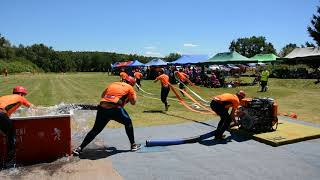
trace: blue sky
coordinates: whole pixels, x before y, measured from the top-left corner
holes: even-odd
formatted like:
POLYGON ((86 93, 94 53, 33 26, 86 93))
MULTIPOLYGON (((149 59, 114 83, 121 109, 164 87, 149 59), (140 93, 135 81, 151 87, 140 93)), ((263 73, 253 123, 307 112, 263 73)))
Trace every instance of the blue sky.
POLYGON ((35 43, 43 43, 57 50, 88 51, 103 51, 123 53, 133 53, 150 56, 165 56, 172 52, 177 52, 183 54, 202 54, 213 55, 219 52, 226 52, 232 40, 242 37, 259 36, 265 36, 268 42, 272 43, 278 51, 288 43, 304 44, 306 41, 313 42, 306 31, 312 16, 316 11, 316 6, 320 5, 319 0, 156 0, 54 0, 50 1, 40 0, 0 0, 0 33, 8 39, 13 44, 31 45, 35 43))

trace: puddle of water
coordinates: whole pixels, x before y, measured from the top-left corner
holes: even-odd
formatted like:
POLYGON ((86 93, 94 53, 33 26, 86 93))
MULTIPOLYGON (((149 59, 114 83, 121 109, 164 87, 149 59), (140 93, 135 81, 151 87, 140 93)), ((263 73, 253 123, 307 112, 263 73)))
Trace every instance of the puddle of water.
POLYGON ((22 180, 24 176, 30 173, 33 173, 34 179, 38 179, 36 177, 38 172, 39 172, 43 174, 48 174, 48 178, 49 177, 63 166, 69 163, 75 162, 79 161, 79 159, 71 157, 63 157, 51 163, 44 163, 27 166, 20 166, 8 169, 4 169, 1 171, 0 172, 0 179, 18 179, 22 178, 22 180))

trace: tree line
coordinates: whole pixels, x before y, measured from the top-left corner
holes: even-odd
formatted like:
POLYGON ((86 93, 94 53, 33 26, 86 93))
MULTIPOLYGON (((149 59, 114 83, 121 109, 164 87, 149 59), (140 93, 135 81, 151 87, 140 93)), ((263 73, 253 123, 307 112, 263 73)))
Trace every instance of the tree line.
MULTIPOLYGON (((21 44, 17 46, 11 44, 9 40, 8 40, 0 34, 0 70, 7 68, 11 72, 30 72, 34 71, 53 72, 106 72, 111 69, 111 65, 117 62, 138 60, 143 63, 146 63, 155 58, 156 57, 151 57, 143 56, 135 54, 122 54, 111 52, 97 52, 84 51, 80 52, 66 51, 56 51, 51 47, 49 47, 43 44, 34 44, 30 46, 25 46, 21 44)), ((169 62, 177 59, 182 55, 175 53, 171 53, 163 59, 169 62)))
POLYGON ((82 52, 64 51, 56 51, 51 47, 49 47, 43 44, 36 44, 29 46, 25 46, 21 45, 17 46, 12 45, 7 39, 0 34, 0 64, 15 64, 19 62, 23 62, 31 68, 28 69, 34 69, 38 71, 51 72, 71 72, 75 71, 78 72, 104 72, 108 71, 113 63, 120 61, 130 61, 138 59, 140 61, 144 63, 149 61, 154 57, 149 57, 132 54, 121 54, 110 52, 92 52, 86 51, 82 52))

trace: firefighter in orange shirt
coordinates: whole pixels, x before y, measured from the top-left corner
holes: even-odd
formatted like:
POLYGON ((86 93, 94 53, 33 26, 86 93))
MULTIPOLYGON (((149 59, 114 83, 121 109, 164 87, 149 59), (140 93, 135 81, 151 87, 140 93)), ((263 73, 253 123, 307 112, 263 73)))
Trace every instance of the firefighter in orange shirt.
POLYGON ((141 80, 143 76, 141 72, 139 72, 139 69, 136 69, 136 73, 135 71, 134 75, 136 82, 136 83, 138 86, 138 91, 140 86, 141 88, 141 80))
POLYGON ((24 87, 20 86, 16 86, 13 90, 13 94, 11 95, 7 95, 0 97, 0 130, 6 135, 7 147, 7 158, 6 160, 8 164, 13 165, 14 165, 15 149, 16 136, 15 131, 12 120, 10 118, 11 114, 15 112, 21 105, 28 107, 34 106, 24 97, 28 93, 26 89, 24 87))
POLYGON ((160 80, 161 82, 161 100, 164 104, 165 106, 165 111, 168 111, 169 106, 170 106, 167 101, 167 97, 170 91, 170 89, 169 84, 170 86, 169 80, 169 76, 165 74, 164 75, 164 71, 162 68, 159 72, 159 76, 154 80, 154 83, 160 80))
MULTIPOLYGON (((180 82, 179 83, 179 88, 186 91, 186 89, 184 85, 187 85, 188 81, 186 80, 190 77, 188 75, 184 73, 182 68, 180 68, 178 72, 175 72, 176 79, 177 78, 178 78, 180 82)), ((181 91, 180 91, 183 96, 184 96, 184 93, 181 91)))
POLYGON ((131 151, 135 151, 140 148, 140 144, 135 143, 134 135, 134 131, 131 118, 124 108, 125 105, 129 102, 134 106, 136 102, 136 94, 133 88, 135 84, 135 79, 129 75, 125 80, 127 82, 115 82, 110 84, 103 92, 101 96, 100 104, 98 105, 98 109, 94 125, 93 127, 87 135, 80 146, 73 150, 73 155, 79 155, 86 146, 101 132, 110 120, 114 120, 124 125, 125 127, 126 133, 130 142, 131 146, 131 151))
POLYGON ((121 82, 125 82, 128 76, 130 76, 123 70, 125 69, 121 69, 120 76, 120 80, 121 82))
POLYGON ((219 115, 221 119, 218 124, 218 126, 215 133, 215 139, 220 140, 224 139, 224 137, 223 133, 229 128, 230 124, 235 118, 235 114, 240 104, 240 102, 246 95, 244 91, 240 90, 235 94, 225 93, 214 97, 210 105, 211 109, 218 115, 219 115), (230 107, 232 107, 232 111, 229 115, 228 111, 230 107))

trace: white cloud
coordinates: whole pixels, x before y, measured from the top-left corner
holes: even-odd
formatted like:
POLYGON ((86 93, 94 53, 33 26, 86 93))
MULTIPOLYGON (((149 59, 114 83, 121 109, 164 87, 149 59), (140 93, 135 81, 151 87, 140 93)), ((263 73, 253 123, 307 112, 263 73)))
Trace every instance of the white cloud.
POLYGON ((161 53, 158 52, 148 51, 144 53, 146 54, 144 55, 149 56, 157 56, 157 57, 161 56, 161 53))
POLYGON ((146 48, 144 49, 153 50, 157 48, 154 46, 147 46, 143 48, 146 48))
POLYGON ((109 49, 111 50, 107 50, 107 52, 116 53, 118 51, 115 49, 109 49))
POLYGON ((195 44, 190 43, 186 43, 182 45, 185 47, 195 47, 200 46, 195 44))

